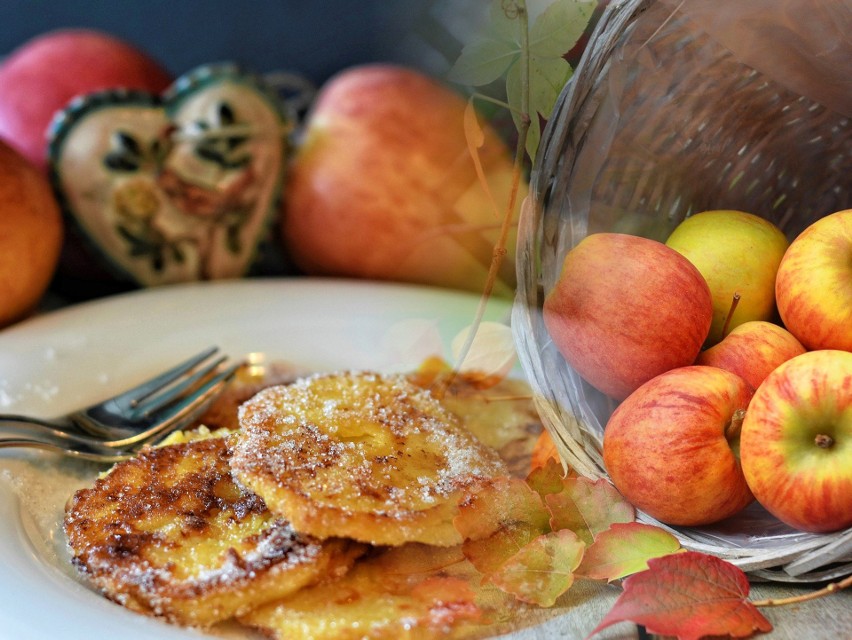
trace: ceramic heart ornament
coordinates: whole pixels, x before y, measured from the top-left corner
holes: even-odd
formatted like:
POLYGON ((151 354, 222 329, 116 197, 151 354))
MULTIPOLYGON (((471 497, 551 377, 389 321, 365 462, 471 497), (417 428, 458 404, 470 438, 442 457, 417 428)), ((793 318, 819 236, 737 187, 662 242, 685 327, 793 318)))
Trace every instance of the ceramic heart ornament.
POLYGON ((207 65, 181 77, 161 96, 129 91, 103 91, 75 99, 54 120, 50 128, 49 155, 53 183, 64 209, 91 247, 118 278, 149 286, 187 281, 241 277, 249 270, 266 235, 277 204, 285 163, 289 122, 275 94, 256 77, 229 65, 207 65))

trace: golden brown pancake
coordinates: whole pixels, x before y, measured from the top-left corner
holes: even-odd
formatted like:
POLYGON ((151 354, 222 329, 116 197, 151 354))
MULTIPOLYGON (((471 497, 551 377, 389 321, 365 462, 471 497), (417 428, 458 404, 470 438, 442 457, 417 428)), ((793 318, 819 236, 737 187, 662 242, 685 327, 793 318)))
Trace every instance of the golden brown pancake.
POLYGON ((261 498, 234 482, 229 464, 233 439, 229 437, 211 438, 143 450, 138 457, 118 464, 90 488, 78 491, 68 503, 64 525, 75 565, 109 598, 139 612, 162 617, 185 625, 205 626, 244 612, 252 607, 287 595, 307 585, 345 572, 364 548, 339 539, 319 540, 296 532, 286 520, 270 512, 261 498))
POLYGON ((413 384, 403 375, 382 375, 366 371, 310 376, 287 386, 274 386, 263 390, 240 407, 240 430, 230 463, 239 481, 265 499, 270 509, 288 519, 296 530, 321 538, 340 536, 379 545, 399 545, 411 541, 447 546, 462 542, 452 523, 459 500, 481 483, 508 472, 494 449, 484 445, 463 426, 458 418, 427 391, 413 384))

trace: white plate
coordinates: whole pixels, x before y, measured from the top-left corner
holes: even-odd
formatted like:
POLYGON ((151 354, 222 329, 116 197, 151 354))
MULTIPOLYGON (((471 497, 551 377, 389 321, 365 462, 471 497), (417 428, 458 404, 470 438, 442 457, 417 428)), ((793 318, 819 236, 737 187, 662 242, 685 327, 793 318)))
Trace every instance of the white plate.
MULTIPOLYGON (((0 412, 54 417, 108 396, 211 344, 234 356, 261 351, 270 359, 289 361, 315 370, 362 369, 400 371, 412 368, 432 354, 450 359, 449 344, 473 319, 480 296, 428 288, 349 281, 307 279, 216 282, 149 289, 75 306, 34 318, 0 332, 0 412)), ((44 453, 0 450, 0 638, 86 640, 120 638, 128 640, 200 638, 199 632, 180 629, 128 611, 105 600, 77 580, 69 564, 60 522, 64 503, 77 487, 90 483, 97 468, 44 453)), ((517 637, 584 637, 604 614, 617 594, 609 588, 593 595, 582 586, 571 609, 580 614, 554 628, 556 621, 519 633, 517 637)), ((510 308, 507 301, 491 300, 485 319, 507 321, 510 308)), ((217 630, 217 636, 248 638, 242 631, 217 630)))

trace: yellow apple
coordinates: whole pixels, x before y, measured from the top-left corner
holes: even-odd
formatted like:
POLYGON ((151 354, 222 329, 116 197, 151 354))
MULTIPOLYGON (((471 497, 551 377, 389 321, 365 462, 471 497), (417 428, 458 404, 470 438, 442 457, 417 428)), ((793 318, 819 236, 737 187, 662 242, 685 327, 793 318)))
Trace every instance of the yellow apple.
POLYGON ((774 224, 756 215, 734 210, 714 210, 696 214, 685 219, 667 239, 666 244, 683 255, 695 265, 707 281, 713 300, 713 318, 707 342, 708 346, 721 341, 735 293, 739 295, 738 303, 727 325, 727 331, 750 320, 771 320, 775 312, 775 279, 778 266, 788 246, 787 238, 774 224))
MULTIPOLYGON (((499 234, 500 218, 508 203, 512 178, 512 155, 497 133, 483 121, 483 145, 477 149, 494 202, 481 184, 465 136, 465 100, 438 81, 419 72, 394 65, 378 64, 348 68, 324 84, 307 118, 303 140, 296 153, 284 191, 283 240, 289 256, 298 268, 309 274, 403 281, 482 291, 499 234)), ((513 253, 514 240, 510 237, 495 293, 511 296, 515 280, 513 253)), ((526 193, 523 184, 517 203, 526 193)))
POLYGON ((779 313, 787 329, 810 350, 833 349, 852 351, 852 209, 832 213, 816 221, 795 238, 786 253, 779 268, 775 287, 779 313))

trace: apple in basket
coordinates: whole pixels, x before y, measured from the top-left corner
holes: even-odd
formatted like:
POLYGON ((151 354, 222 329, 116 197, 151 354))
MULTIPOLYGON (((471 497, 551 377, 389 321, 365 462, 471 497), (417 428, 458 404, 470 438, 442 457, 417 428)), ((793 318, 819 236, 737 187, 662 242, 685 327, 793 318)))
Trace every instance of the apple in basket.
POLYGON ((704 366, 688 366, 669 371, 645 383, 616 408, 606 425, 603 443, 604 464, 616 488, 636 507, 665 524, 688 526, 708 524, 733 516, 754 500, 737 455, 740 425, 754 390, 742 378, 726 370, 704 366))
POLYGON ((775 286, 780 316, 788 330, 809 350, 828 349, 852 350, 852 208, 830 214, 814 222, 793 240, 779 267, 775 286))
MULTIPOLYGON (((491 194, 482 187, 465 136, 466 101, 441 83, 417 71, 386 63, 351 67, 334 76, 323 85, 306 120, 304 133, 295 153, 284 190, 282 231, 285 248, 297 267, 310 274, 404 281, 482 291, 511 189, 513 160, 506 145, 486 122, 480 121, 483 134, 478 153, 491 194)), ((503 262, 494 293, 505 296, 512 295, 515 279, 514 262, 510 253, 503 262)), ((524 184, 516 202, 521 202, 525 194, 524 184)), ((505 247, 514 248, 514 240, 510 238, 505 247)))
POLYGON ((55 113, 77 96, 108 88, 138 89, 156 93, 163 91, 171 82, 171 77, 163 67, 144 52, 124 41, 104 33, 85 29, 64 29, 45 33, 24 43, 3 60, 0 70, 0 135, 39 168, 45 171, 47 163, 47 129, 55 113))
POLYGON ((750 320, 771 320, 775 313, 775 284, 776 272, 788 245, 787 237, 771 222, 753 214, 732 210, 714 210, 695 214, 682 221, 668 238, 666 244, 682 254, 694 264, 706 279, 713 298, 713 319, 706 346, 718 343, 726 331, 750 320), (734 311, 730 313, 735 293, 739 296, 734 311))
POLYGON ((708 333, 712 314, 711 295, 705 280, 694 266, 676 251, 655 240, 625 234, 599 233, 587 236, 566 255, 558 281, 543 303, 543 319, 550 336, 568 363, 588 382, 602 392, 618 400, 622 400, 644 383, 665 371, 693 363, 708 333))
POLYGON ((695 364, 719 367, 736 373, 756 389, 770 372, 782 363, 806 351, 799 341, 788 331, 779 325, 765 321, 750 321, 737 326, 717 344, 701 352, 696 360, 695 364))
POLYGON ((817 350, 800 355, 781 365, 767 377, 755 393, 742 426, 741 443, 741 460, 746 479, 758 502, 782 521, 800 530, 815 532, 829 532, 852 526, 852 353, 839 350, 817 350))

